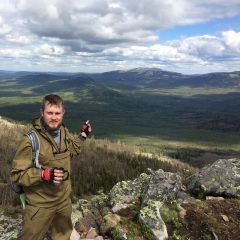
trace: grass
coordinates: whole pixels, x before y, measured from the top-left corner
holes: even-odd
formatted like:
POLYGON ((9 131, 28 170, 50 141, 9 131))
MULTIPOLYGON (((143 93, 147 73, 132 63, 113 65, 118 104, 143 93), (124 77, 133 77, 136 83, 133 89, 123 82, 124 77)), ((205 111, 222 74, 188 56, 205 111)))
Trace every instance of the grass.
POLYGON ((172 209, 171 210, 171 206, 169 206, 166 204, 164 205, 160 208, 160 213, 162 218, 164 222, 171 222, 178 217, 178 211, 180 210, 172 209))
POLYGON ((155 129, 159 132, 159 136, 142 136, 137 137, 128 135, 110 135, 109 139, 115 141, 119 140, 129 145, 134 146, 139 146, 142 150, 146 150, 149 152, 161 153, 171 149, 182 148, 197 148, 205 150, 211 151, 215 149, 224 150, 230 149, 236 151, 240 151, 240 136, 229 133, 223 133, 209 130, 191 129, 177 129, 166 128, 162 129, 155 129))
POLYGON ((239 93, 240 91, 238 88, 214 88, 204 87, 200 88, 182 87, 176 87, 178 88, 162 89, 144 89, 137 91, 140 93, 147 93, 157 95, 167 95, 178 96, 187 98, 192 97, 196 95, 213 95, 222 94, 235 93, 239 93))

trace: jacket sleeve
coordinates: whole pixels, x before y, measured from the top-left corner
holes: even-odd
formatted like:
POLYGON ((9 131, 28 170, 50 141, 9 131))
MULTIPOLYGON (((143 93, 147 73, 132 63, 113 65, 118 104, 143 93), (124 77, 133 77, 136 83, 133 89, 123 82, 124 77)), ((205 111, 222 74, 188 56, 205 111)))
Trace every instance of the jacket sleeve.
POLYGON ((78 138, 79 137, 74 136, 70 133, 69 132, 67 128, 66 131, 66 132, 69 150, 71 154, 71 156, 78 155, 79 155, 82 149, 83 143, 83 141, 78 138))
POLYGON ((32 148, 31 143, 28 137, 24 136, 22 141, 19 145, 16 152, 12 165, 11 177, 12 181, 13 181, 20 185, 25 186, 29 186, 37 184, 41 181, 40 172, 38 172, 32 161, 32 148))

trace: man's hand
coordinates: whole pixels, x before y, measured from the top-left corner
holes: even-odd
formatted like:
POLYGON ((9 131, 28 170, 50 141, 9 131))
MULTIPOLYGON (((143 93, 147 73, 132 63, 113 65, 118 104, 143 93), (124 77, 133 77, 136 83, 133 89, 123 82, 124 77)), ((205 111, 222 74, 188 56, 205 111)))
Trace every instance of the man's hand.
POLYGON ((42 180, 50 182, 56 184, 60 184, 62 181, 64 176, 63 171, 56 168, 48 168, 46 169, 41 171, 41 178, 42 180))
POLYGON ((81 131, 83 134, 83 131, 86 135, 87 137, 91 131, 92 131, 91 126, 89 122, 89 120, 85 120, 87 121, 83 124, 81 131))
POLYGON ((87 121, 83 124, 80 135, 79 136, 80 139, 84 141, 85 139, 86 141, 86 139, 91 131, 92 131, 91 126, 89 122, 89 120, 85 120, 87 121))
POLYGON ((83 136, 86 140, 87 136, 85 132, 84 132, 82 132, 81 134, 82 138, 83 136))

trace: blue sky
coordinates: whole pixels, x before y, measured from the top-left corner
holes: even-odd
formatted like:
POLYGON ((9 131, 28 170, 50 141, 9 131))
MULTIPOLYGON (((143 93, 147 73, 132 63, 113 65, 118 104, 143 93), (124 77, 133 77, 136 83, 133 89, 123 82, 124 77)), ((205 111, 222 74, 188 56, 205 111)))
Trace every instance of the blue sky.
POLYGON ((172 29, 161 30, 159 34, 159 38, 163 40, 171 40, 178 39, 182 36, 186 36, 188 37, 193 36, 202 35, 206 34, 220 37, 221 33, 221 32, 231 30, 229 29, 234 29, 235 31, 240 32, 240 15, 237 15, 239 16, 229 18, 217 19, 211 21, 206 23, 193 25, 185 26, 177 26, 172 29))
POLYGON ((0 69, 5 70, 47 71, 86 72, 103 72, 115 70, 125 70, 142 67, 156 67, 164 70, 190 74, 239 71, 240 59, 240 0, 177 0, 140 0, 136 1, 122 0, 42 0, 37 2, 32 0, 0 0, 0 69))

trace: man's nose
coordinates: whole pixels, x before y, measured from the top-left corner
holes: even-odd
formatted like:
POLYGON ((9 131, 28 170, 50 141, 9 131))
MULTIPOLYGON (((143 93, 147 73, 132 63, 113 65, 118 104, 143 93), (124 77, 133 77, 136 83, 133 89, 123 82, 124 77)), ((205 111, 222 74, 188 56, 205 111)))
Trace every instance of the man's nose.
POLYGON ((52 119, 56 119, 56 114, 53 113, 52 115, 52 119))

